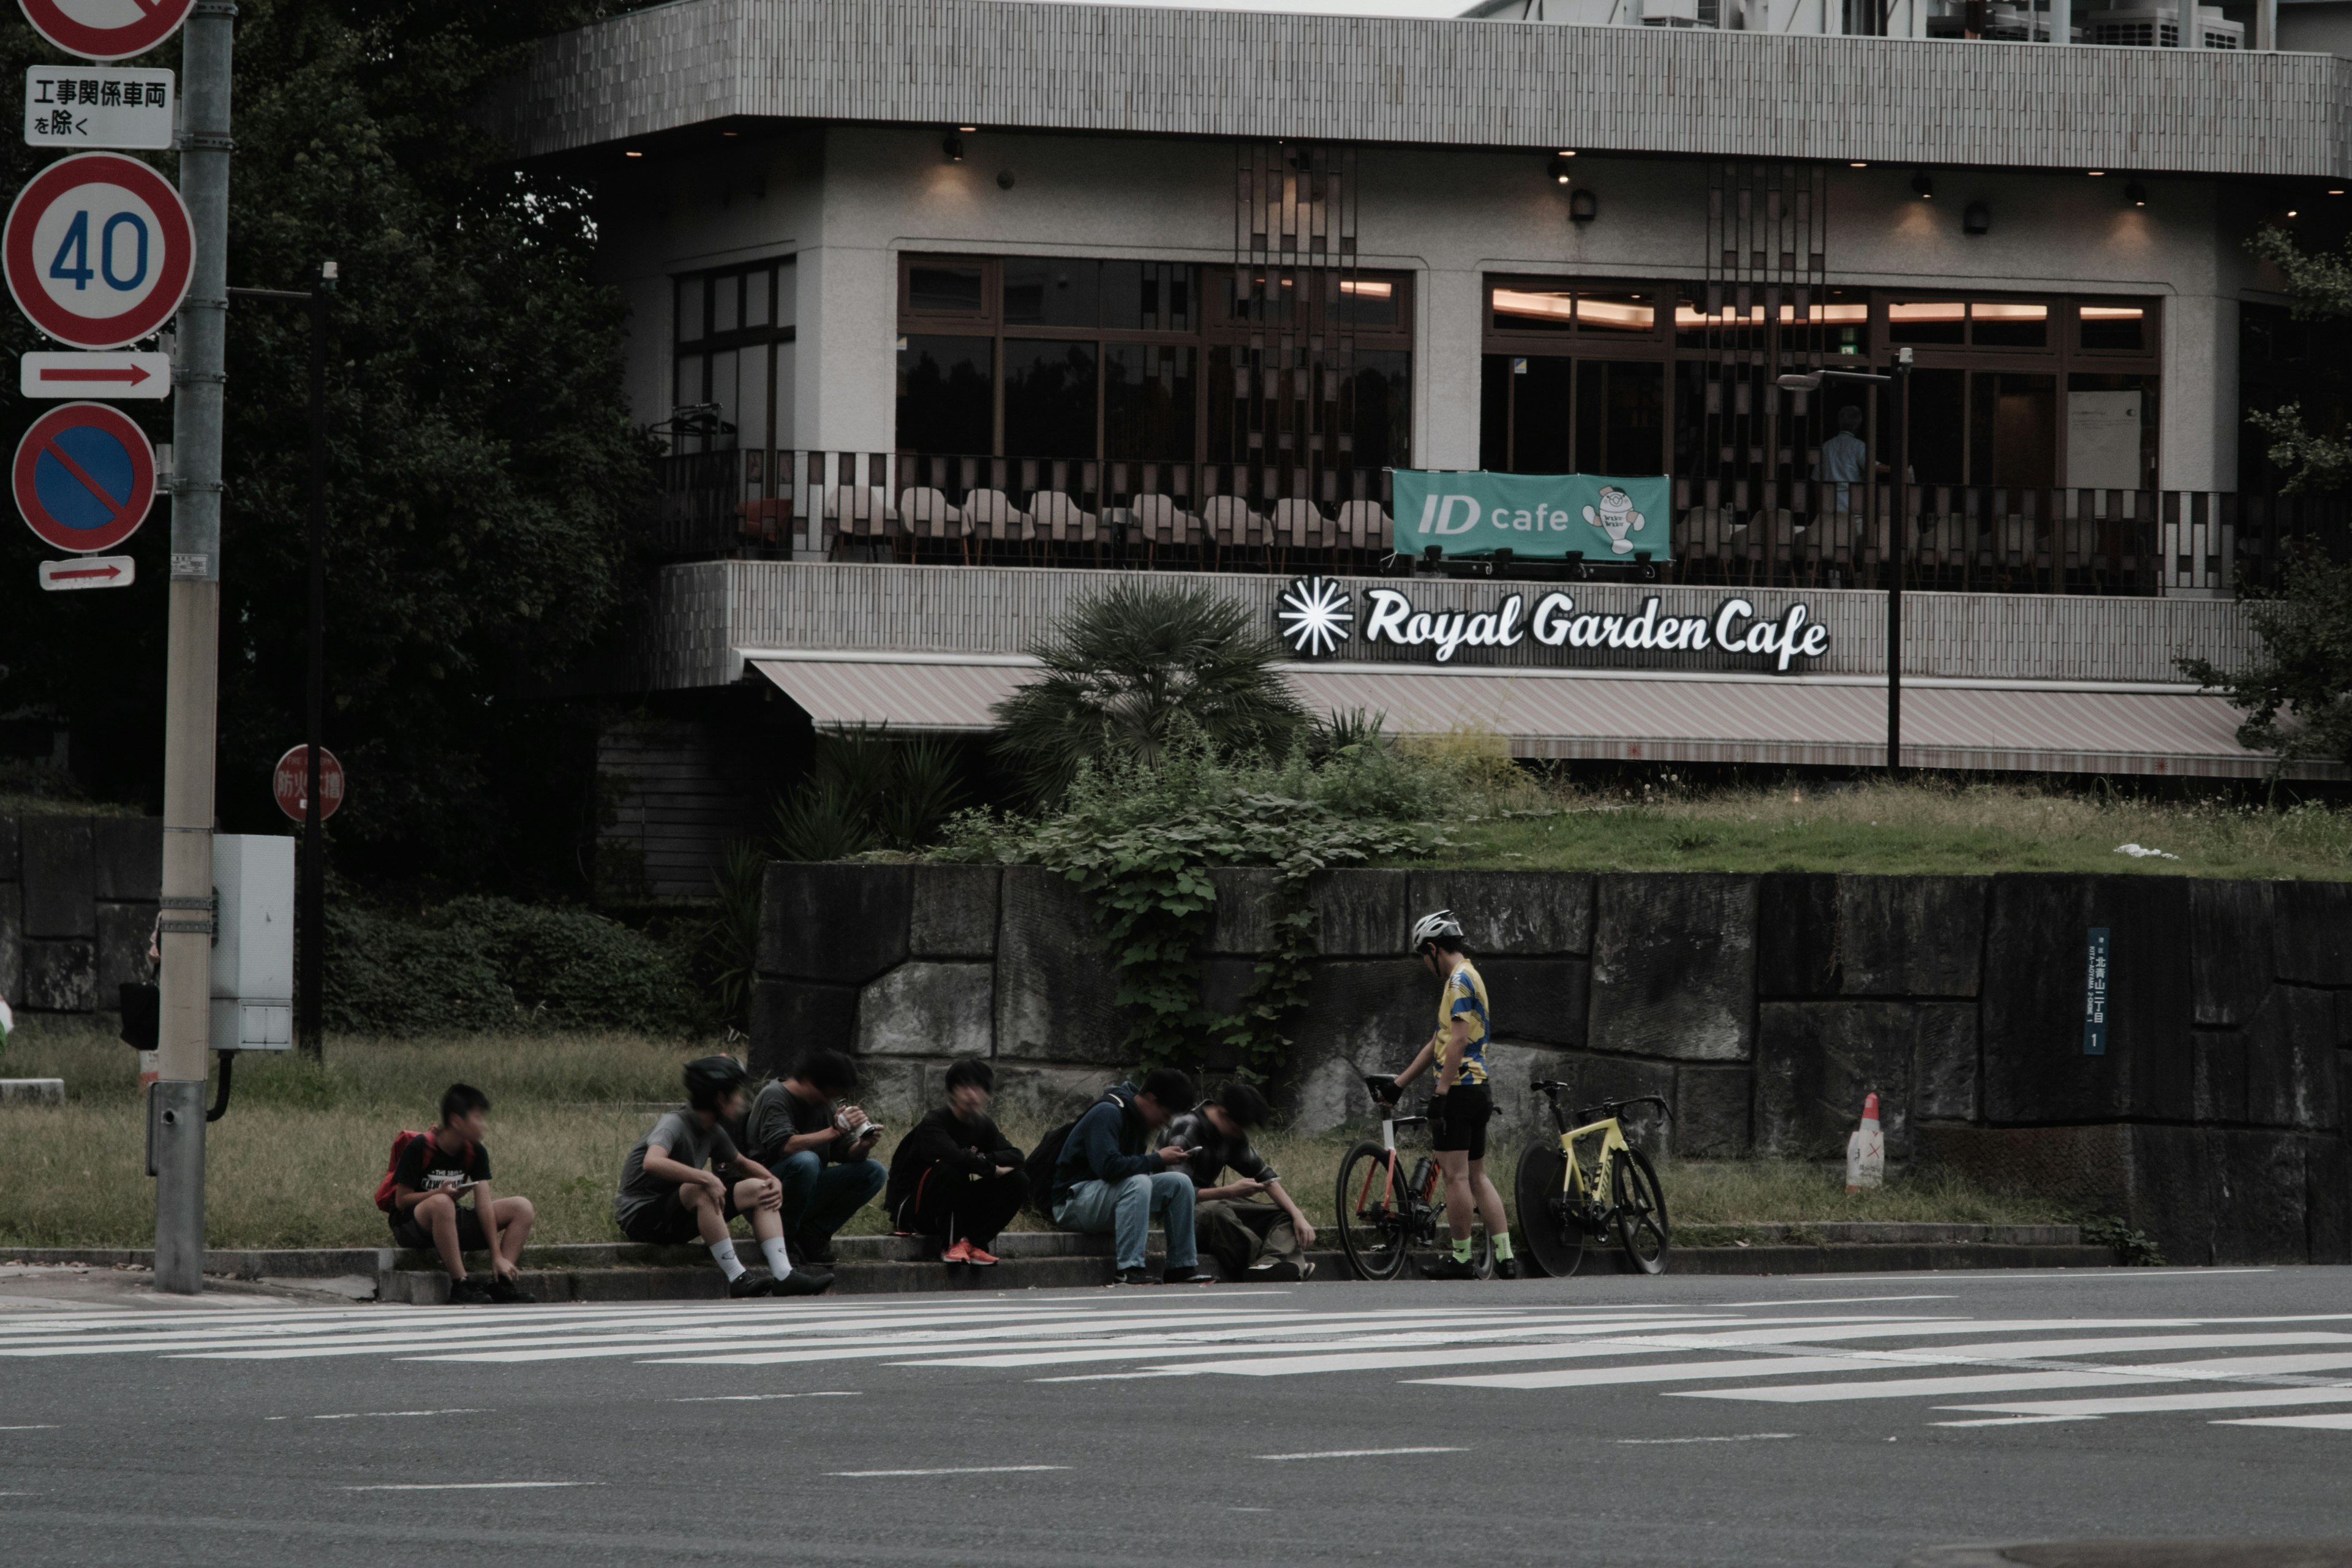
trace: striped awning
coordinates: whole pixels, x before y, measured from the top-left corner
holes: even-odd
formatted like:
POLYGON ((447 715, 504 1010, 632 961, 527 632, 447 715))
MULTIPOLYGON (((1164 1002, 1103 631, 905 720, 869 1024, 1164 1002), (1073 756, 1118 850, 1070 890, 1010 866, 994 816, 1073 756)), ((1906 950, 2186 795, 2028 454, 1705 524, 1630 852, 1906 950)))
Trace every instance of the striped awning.
MULTIPOLYGON (((1866 677, 1699 676, 1622 671, 1464 669, 1335 664, 1285 666, 1284 673, 1310 711, 1378 711, 1394 733, 1493 732, 1518 757, 1854 767, 1884 765, 1887 705, 1884 682, 1866 677)), ((1928 678, 1905 683, 1902 763, 1918 768, 2234 777, 2263 777, 2272 760, 2238 745, 2233 733, 2242 716, 2221 698, 2183 688, 1965 682, 1928 678)), ((992 707, 1035 670, 1034 661, 1016 656, 944 657, 812 650, 746 656, 821 727, 868 722, 907 731, 981 731, 993 727, 992 707)), ((2342 776, 2340 765, 2302 764, 2297 775, 2342 776)))

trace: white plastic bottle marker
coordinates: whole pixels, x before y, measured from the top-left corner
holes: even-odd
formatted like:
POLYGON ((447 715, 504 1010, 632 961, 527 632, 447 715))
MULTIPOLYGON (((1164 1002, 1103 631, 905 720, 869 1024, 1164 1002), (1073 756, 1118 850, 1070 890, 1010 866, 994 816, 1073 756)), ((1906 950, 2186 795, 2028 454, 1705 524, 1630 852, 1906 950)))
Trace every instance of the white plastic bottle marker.
POLYGON ((1874 1092, 1867 1095, 1860 1126, 1849 1138, 1846 1163, 1846 1190, 1850 1193, 1883 1186, 1885 1165, 1884 1140, 1879 1120, 1879 1097, 1874 1092))

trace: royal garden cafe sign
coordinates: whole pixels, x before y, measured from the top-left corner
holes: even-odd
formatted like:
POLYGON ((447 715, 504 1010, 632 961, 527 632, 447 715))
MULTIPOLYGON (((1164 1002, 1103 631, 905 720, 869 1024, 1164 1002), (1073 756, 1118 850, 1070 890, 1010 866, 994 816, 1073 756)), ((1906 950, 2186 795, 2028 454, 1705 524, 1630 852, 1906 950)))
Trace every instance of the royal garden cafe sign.
POLYGON ((1794 659, 1818 658, 1829 647, 1829 632, 1800 601, 1775 616, 1766 616, 1744 596, 1726 596, 1705 616, 1662 614, 1660 596, 1647 596, 1634 614, 1580 612, 1570 594, 1546 592, 1529 610, 1527 594, 1507 594, 1489 609, 1423 609, 1407 590, 1376 586, 1366 591, 1360 620, 1347 587, 1328 577, 1296 578, 1277 599, 1276 622, 1284 639, 1296 652, 1311 658, 1337 655, 1358 635, 1365 644, 1420 650, 1446 664, 1463 648, 1513 648, 1530 639, 1546 649, 1602 649, 1759 656, 1776 672, 1790 671, 1794 659))

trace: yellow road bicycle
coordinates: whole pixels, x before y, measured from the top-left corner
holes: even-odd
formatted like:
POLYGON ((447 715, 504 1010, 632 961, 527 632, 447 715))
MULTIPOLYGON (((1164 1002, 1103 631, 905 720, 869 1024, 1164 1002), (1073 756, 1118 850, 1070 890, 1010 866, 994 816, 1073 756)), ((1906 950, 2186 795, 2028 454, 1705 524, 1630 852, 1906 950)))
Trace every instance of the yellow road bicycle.
POLYGON ((1654 1103, 1662 1115, 1672 1116, 1666 1101, 1659 1096, 1638 1096, 1563 1112, 1559 1097, 1570 1087, 1557 1081, 1538 1081, 1531 1087, 1544 1096, 1559 1131, 1557 1143, 1533 1142, 1521 1155, 1515 1182, 1518 1225, 1528 1258, 1544 1275, 1563 1278, 1574 1275, 1589 1237, 1605 1242, 1613 1232, 1635 1269, 1653 1276, 1666 1269, 1671 1233, 1663 1192, 1650 1161, 1625 1141, 1620 1119, 1628 1107, 1654 1103))

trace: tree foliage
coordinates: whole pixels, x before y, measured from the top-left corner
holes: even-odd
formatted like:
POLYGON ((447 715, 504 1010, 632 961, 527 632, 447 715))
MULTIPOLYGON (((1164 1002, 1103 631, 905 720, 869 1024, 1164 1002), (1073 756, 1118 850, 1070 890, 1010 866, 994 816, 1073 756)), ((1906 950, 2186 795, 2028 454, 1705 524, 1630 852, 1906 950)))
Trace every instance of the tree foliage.
MULTIPOLYGON (((2299 398, 2268 410, 2248 410, 2247 422, 2269 439, 2268 459, 2284 474, 2284 493, 2338 493, 2352 483, 2352 439, 2348 439, 2340 409, 2306 409, 2299 398)), ((2275 266, 2285 278, 2294 319, 2308 322, 2352 322, 2352 240, 2340 252, 2306 251, 2287 230, 2270 225, 2247 241, 2251 254, 2275 266)))
POLYGON ((1046 666, 1044 679, 1025 684, 996 706, 1000 750, 1041 799, 1058 799, 1086 763, 1158 765, 1179 732, 1195 736, 1222 756, 1256 751, 1280 756, 1302 731, 1307 716, 1273 667, 1282 655, 1273 637, 1250 630, 1243 605, 1199 588, 1181 589, 1122 583, 1079 605, 1052 636, 1032 650, 1046 666))
POLYGON ((2273 752, 2283 760, 2306 758, 2352 761, 2352 564, 2333 563, 2315 549, 2305 548, 2289 559, 2284 592, 2276 598, 2250 600, 2245 608, 2263 646, 2259 660, 2242 671, 2226 671, 2200 658, 2179 661, 2185 675, 2225 692, 2231 703, 2251 715, 2238 727, 2237 739, 2248 748, 2273 752))
MULTIPOLYGON (((340 263, 329 357, 328 742, 350 768, 352 793, 332 827, 340 862, 363 878, 425 877, 457 885, 527 887, 551 878, 585 826, 591 761, 586 737, 550 704, 530 701, 614 625, 632 581, 628 523, 647 482, 647 446, 629 423, 621 391, 622 306, 593 276, 593 191, 564 173, 521 169, 467 117, 488 86, 515 65, 527 40, 617 8, 593 0, 240 0, 228 270, 232 285, 305 289, 323 259, 340 263)), ((219 811, 231 829, 270 823, 269 765, 303 733, 308 316, 299 307, 239 301, 229 317, 224 510, 219 811)), ((122 593, 43 596, 33 590, 34 541, 17 532, 0 554, 0 709, 33 702, 54 709, 116 763, 99 787, 158 804, 167 505, 135 542, 142 582, 122 593)), ((13 14, 0 32, 11 72, 46 54, 13 14)), ((11 348, 30 347, 28 328, 10 317, 11 348)), ((168 440, 168 406, 148 423, 168 440)), ((15 152, 16 175, 38 156, 15 152)))

